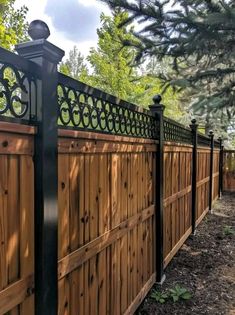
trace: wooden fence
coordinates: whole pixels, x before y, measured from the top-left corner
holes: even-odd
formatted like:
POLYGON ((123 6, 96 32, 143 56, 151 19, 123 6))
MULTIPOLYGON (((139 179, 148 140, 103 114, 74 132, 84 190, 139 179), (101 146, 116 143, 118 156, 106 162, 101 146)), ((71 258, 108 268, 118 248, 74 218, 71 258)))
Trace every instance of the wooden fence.
POLYGON ((0 48, 0 83, 2 91, 0 95, 0 315, 66 315, 89 314, 106 315, 133 314, 155 282, 163 279, 164 270, 179 249, 212 206, 212 202, 217 199, 221 186, 221 142, 214 140, 213 135, 209 137, 198 134, 196 122, 192 120, 191 130, 163 116, 164 110, 160 96, 156 96, 150 110, 142 109, 57 72, 57 65, 64 52, 46 41, 33 41, 17 47, 19 56, 0 48))
POLYGON ((235 150, 224 150, 223 153, 223 191, 226 192, 234 192, 235 190, 235 150))

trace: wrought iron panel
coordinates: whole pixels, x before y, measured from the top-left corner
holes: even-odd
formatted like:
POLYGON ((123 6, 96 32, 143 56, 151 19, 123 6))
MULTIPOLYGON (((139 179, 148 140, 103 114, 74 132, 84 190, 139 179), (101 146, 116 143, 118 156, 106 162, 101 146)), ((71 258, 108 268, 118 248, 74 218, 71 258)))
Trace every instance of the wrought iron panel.
POLYGON ((179 123, 176 122, 168 118, 164 117, 164 140, 166 141, 177 142, 181 142, 190 144, 194 143, 192 141, 192 134, 191 129, 185 127, 179 123))
POLYGON ((209 137, 205 135, 198 133, 198 145, 201 146, 205 146, 210 147, 211 143, 211 141, 209 137))
POLYGON ((156 120, 150 111, 144 110, 124 101, 120 101, 113 96, 88 86, 65 75, 59 74, 58 97, 58 101, 59 119, 58 124, 68 128, 112 134, 156 139, 157 135, 156 120))
POLYGON ((1 48, 0 51, 0 120, 15 120, 19 121, 26 120, 31 120, 35 119, 36 111, 36 91, 37 87, 36 82, 36 78, 38 71, 37 67, 32 63, 12 53, 1 48))

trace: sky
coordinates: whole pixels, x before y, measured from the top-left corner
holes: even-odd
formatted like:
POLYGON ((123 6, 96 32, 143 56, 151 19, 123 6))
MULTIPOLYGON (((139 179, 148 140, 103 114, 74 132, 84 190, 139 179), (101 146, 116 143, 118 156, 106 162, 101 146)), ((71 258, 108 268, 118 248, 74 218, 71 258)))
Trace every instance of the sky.
POLYGON ((96 46, 97 40, 97 35, 96 30, 100 25, 100 17, 101 11, 109 15, 110 12, 107 6, 97 0, 16 0, 15 7, 18 8, 24 5, 28 8, 27 21, 30 22, 36 19, 41 19, 48 24, 51 35, 47 40, 64 50, 67 57, 69 51, 75 44, 79 50, 84 56, 88 55, 90 48, 96 46))

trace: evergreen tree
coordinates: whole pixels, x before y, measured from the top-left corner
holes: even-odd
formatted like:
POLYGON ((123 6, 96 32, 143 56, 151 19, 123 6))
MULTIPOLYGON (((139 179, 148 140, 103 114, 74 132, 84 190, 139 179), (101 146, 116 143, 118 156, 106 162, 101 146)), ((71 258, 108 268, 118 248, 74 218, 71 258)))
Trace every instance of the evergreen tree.
POLYGON ((109 4, 112 9, 119 8, 126 9, 129 13, 129 17, 125 24, 129 23, 136 19, 140 24, 140 31, 133 33, 136 37, 135 41, 124 41, 125 45, 134 47, 137 51, 137 56, 136 61, 138 62, 146 58, 146 56, 154 56, 160 61, 167 59, 171 61, 171 71, 160 74, 165 83, 165 89, 172 85, 176 89, 181 90, 186 88, 190 94, 188 101, 192 103, 194 112, 196 112, 200 115, 204 114, 208 121, 213 120, 214 115, 221 117, 226 115, 230 121, 235 114, 235 11, 235 4, 234 0, 179 0, 174 2, 169 0, 102 0, 109 4))

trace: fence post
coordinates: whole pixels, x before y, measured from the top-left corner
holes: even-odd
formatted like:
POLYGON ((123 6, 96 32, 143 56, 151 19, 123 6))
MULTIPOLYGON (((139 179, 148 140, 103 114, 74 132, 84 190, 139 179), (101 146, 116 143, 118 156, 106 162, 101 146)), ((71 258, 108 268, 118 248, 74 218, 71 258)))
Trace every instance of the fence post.
POLYGON ((41 68, 41 78, 37 82, 37 100, 36 113, 37 123, 37 133, 35 139, 35 155, 34 159, 35 171, 35 315, 57 315, 58 301, 58 290, 57 267, 58 255, 57 251, 58 237, 57 233, 58 225, 58 203, 57 193, 58 189, 57 134, 57 117, 58 113, 57 104, 57 91, 58 77, 57 66, 64 54, 63 51, 46 40, 50 33, 48 26, 40 20, 36 20, 31 23, 29 27, 29 31, 32 41, 20 44, 16 48, 17 52, 22 56, 38 64, 41 68))
POLYGON ((163 117, 165 106, 160 103, 162 99, 160 95, 153 96, 154 105, 150 105, 149 108, 156 118, 158 126, 158 144, 156 157, 156 161, 155 188, 155 209, 156 231, 156 236, 155 234, 156 242, 156 281, 159 283, 163 283, 165 279, 163 261, 164 257, 163 256, 163 200, 164 168, 164 154, 163 150, 164 146, 164 128, 163 117))
POLYGON ((209 185, 209 210, 212 210, 213 193, 213 160, 214 144, 214 135, 213 131, 211 131, 209 132, 210 142, 210 173, 209 178, 210 176, 209 185))
POLYGON ((219 137, 220 148, 219 165, 219 190, 218 195, 220 199, 222 197, 223 189, 223 150, 224 146, 223 145, 223 141, 221 137, 219 137))
POLYGON ((192 156, 192 233, 195 233, 196 221, 196 214, 197 194, 197 153, 198 133, 198 124, 197 124, 195 119, 194 118, 191 122, 193 123, 190 125, 192 132, 193 149, 192 156))

